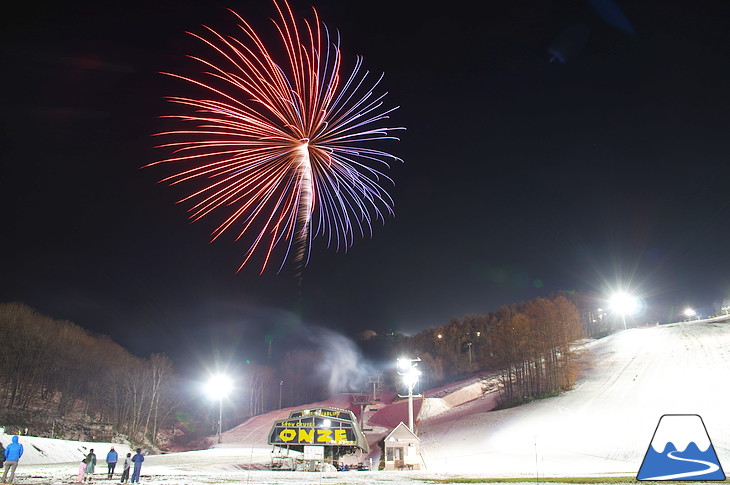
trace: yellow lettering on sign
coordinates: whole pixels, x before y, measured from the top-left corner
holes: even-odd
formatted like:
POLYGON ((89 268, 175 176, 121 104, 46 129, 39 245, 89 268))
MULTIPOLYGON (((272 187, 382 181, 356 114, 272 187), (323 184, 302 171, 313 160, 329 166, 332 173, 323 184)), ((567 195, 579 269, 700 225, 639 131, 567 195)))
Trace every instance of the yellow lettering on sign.
POLYGON ((296 431, 291 429, 283 429, 279 434, 280 439, 284 442, 288 442, 293 440, 296 436, 296 431))
POLYGON ((336 429, 334 433, 335 433, 335 441, 339 442, 343 441, 347 441, 347 437, 346 430, 344 429, 336 429))
POLYGON ((312 443, 314 442, 314 429, 308 429, 310 430, 303 429, 299 429, 298 441, 300 442, 304 441, 312 443))
POLYGON ((318 435, 317 442, 328 442, 332 441, 331 435, 333 431, 326 429, 321 429, 319 430, 318 431, 318 435))

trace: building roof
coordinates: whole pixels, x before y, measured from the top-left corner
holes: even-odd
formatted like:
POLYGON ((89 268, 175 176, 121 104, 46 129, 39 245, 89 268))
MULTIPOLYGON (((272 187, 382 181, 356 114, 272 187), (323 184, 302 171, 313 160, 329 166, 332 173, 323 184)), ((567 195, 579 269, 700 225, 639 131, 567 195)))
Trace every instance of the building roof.
POLYGON ((401 421, 385 438, 385 445, 388 446, 389 442, 408 442, 412 443, 416 442, 420 442, 420 438, 419 438, 401 421))

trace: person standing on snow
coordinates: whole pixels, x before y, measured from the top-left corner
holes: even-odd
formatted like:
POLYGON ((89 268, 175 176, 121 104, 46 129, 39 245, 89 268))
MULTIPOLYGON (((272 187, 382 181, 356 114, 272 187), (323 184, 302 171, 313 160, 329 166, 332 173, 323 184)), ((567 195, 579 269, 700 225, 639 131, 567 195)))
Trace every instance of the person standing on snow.
POLYGON ((127 483, 128 478, 129 479, 131 463, 131 453, 127 453, 126 457, 123 463, 123 470, 122 475, 120 481, 120 483, 127 483))
POLYGON ((4 454, 5 450, 4 446, 3 445, 1 441, 0 443, 0 468, 2 468, 4 464, 5 458, 4 454))
POLYGON ((15 472, 18 465, 18 462, 23 453, 23 445, 19 443, 19 439, 17 435, 12 437, 12 443, 8 445, 4 452, 5 461, 2 482, 5 483, 13 483, 15 472), (7 479, 8 471, 11 471, 9 482, 7 479))
POLYGON ((78 477, 77 482, 84 482, 85 480, 87 464, 86 461, 86 456, 85 458, 81 460, 79 467, 78 473, 78 477))
POLYGON ((105 458, 108 466, 108 479, 111 479, 114 473, 115 467, 117 463, 118 459, 118 453, 114 449, 113 445, 105 458))
POLYGON ((86 458, 87 462, 86 475, 87 481, 90 482, 95 469, 95 466, 97 461, 96 456, 94 452, 94 449, 90 449, 89 453, 86 458))
POLYGON ((141 448, 138 448, 136 454, 132 458, 132 462, 134 462, 134 467, 131 480, 131 483, 139 483, 140 474, 141 470, 142 463, 145 459, 141 452, 141 448))

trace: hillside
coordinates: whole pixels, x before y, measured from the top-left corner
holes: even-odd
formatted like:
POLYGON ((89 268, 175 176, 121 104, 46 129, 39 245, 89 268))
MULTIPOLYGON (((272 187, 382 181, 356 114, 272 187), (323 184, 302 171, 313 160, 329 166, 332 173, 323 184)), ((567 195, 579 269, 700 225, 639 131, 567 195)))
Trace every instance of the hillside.
MULTIPOLYGON (((444 472, 454 470, 469 472, 484 471, 498 475, 554 475, 604 473, 634 474, 640 465, 659 418, 664 414, 699 414, 705 422, 721 461, 730 462, 730 424, 726 410, 729 391, 724 381, 730 373, 730 322, 704 321, 630 329, 600 340, 588 342, 581 349, 582 374, 573 390, 562 395, 510 409, 494 411, 496 394, 481 395, 482 387, 490 384, 473 380, 423 393, 426 397, 418 417, 423 459, 428 470, 444 472)), ((224 434, 224 444, 264 447, 271 424, 290 410, 257 417, 224 434)), ((368 424, 377 428, 370 441, 374 443, 400 420, 407 421, 405 402, 394 405, 381 404, 377 412, 365 417, 368 424)), ((347 407, 341 398, 321 404, 347 407)), ((369 457, 377 460, 379 452, 377 448, 369 457)))
MULTIPOLYGON (((627 330, 603 339, 586 343, 581 350, 583 371, 575 389, 557 397, 537 401, 516 408, 494 411, 494 393, 480 394, 486 383, 470 380, 428 392, 419 413, 419 428, 425 472, 412 472, 411 477, 430 475, 513 476, 580 476, 601 474, 636 475, 659 419, 664 414, 699 414, 703 419, 721 464, 730 464, 730 420, 727 416, 727 398, 730 393, 725 382, 730 372, 730 322, 704 321, 627 330)), ((264 467, 270 458, 271 448, 265 444, 272 421, 287 415, 289 410, 281 410, 254 418, 223 434, 223 443, 210 450, 148 457, 148 473, 182 473, 208 477, 204 483, 216 483, 211 474, 225 473, 231 482, 244 466, 264 467)), ((368 423, 407 419, 404 403, 392 405, 385 399, 365 415, 368 423)), ((348 396, 340 396, 320 404, 348 408, 348 396)), ((388 432, 388 427, 373 425, 372 440, 388 432)), ((65 455, 57 461, 69 461, 65 455)), ((276 475, 282 480, 289 475, 276 475)))
POLYGON ((501 411, 465 413, 452 410, 437 418, 424 420, 420 430, 423 458, 429 470, 483 471, 491 475, 581 475, 597 473, 636 474, 660 417, 664 414, 698 414, 703 418, 721 463, 730 463, 730 420, 726 409, 730 393, 726 381, 730 371, 730 323, 706 321, 627 330, 588 344, 583 349, 583 373, 574 390, 560 396, 501 411))

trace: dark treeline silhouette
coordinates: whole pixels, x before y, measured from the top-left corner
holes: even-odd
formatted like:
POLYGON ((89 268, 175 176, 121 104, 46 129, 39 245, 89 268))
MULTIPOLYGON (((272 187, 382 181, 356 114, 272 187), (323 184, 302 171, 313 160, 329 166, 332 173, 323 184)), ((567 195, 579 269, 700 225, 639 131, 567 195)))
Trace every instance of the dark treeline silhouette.
POLYGON ((540 298, 527 302, 502 307, 496 312, 483 315, 469 315, 451 320, 448 325, 429 329, 410 337, 403 337, 397 349, 398 354, 421 357, 419 369, 422 373, 421 380, 423 388, 443 383, 449 380, 476 373, 498 373, 500 381, 501 398, 504 405, 511 405, 569 389, 575 381, 576 372, 571 345, 585 333, 579 311, 573 303, 562 295, 551 299, 540 298))
MULTIPOLYGON (((136 357, 106 336, 92 333, 73 323, 44 316, 25 303, 0 303, 0 335, 5 336, 0 352, 0 424, 12 429, 30 427, 33 434, 74 439, 106 439, 109 432, 124 435, 135 442, 165 447, 162 437, 169 442, 171 435, 186 441, 216 434, 218 423, 218 404, 207 399, 199 388, 175 373, 171 360, 163 354, 153 354, 147 358, 136 357)), ((291 349, 278 363, 270 364, 247 361, 232 365, 226 370, 235 380, 234 389, 225 401, 224 431, 249 417, 276 409, 326 399, 329 393, 326 383, 312 371, 313 363, 323 359, 316 349, 291 349)), ((206 376, 194 376, 198 381, 206 376)))
POLYGON ((44 316, 23 303, 0 303, 0 334, 5 336, 0 347, 0 418, 5 425, 31 426, 35 434, 63 436, 64 430, 77 422, 79 413, 88 419, 79 419, 97 430, 102 422, 134 440, 155 443, 161 424, 167 420, 178 405, 171 362, 164 355, 154 354, 146 359, 135 357, 106 336, 93 334, 68 321, 60 321, 44 316))

